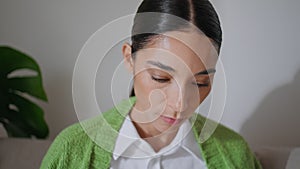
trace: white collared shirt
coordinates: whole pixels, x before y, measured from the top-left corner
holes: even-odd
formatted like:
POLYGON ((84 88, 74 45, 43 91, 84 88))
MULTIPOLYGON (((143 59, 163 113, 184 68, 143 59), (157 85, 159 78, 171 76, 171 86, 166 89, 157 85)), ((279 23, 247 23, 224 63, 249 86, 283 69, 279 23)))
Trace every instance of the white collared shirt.
POLYGON ((178 169, 197 169, 206 169, 205 163, 201 156, 199 147, 195 139, 191 129, 191 123, 187 120, 181 125, 175 137, 169 145, 163 148, 159 152, 155 152, 151 146, 144 140, 140 137, 129 116, 127 116, 120 130, 115 146, 113 153, 113 157, 111 161, 111 165, 110 169, 178 169))

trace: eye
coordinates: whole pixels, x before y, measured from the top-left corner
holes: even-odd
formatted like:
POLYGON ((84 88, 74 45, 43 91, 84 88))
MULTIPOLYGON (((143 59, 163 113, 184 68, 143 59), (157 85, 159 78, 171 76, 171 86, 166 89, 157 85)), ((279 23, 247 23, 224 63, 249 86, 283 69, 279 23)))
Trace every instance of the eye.
POLYGON ((153 80, 160 83, 165 83, 170 81, 170 79, 166 78, 160 78, 152 76, 151 75, 152 80, 153 80))
POLYGON ((201 83, 193 82, 193 84, 197 86, 199 88, 203 87, 207 87, 211 84, 207 83, 201 83))

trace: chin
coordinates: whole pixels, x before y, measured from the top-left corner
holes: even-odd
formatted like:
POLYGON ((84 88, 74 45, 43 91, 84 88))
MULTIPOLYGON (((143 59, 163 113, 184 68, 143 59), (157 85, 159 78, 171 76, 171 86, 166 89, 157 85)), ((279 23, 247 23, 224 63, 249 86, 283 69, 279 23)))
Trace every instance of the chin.
POLYGON ((161 120, 158 120, 156 124, 154 124, 156 129, 162 134, 165 133, 175 131, 180 127, 182 123, 176 124, 170 125, 172 124, 168 124, 161 120))

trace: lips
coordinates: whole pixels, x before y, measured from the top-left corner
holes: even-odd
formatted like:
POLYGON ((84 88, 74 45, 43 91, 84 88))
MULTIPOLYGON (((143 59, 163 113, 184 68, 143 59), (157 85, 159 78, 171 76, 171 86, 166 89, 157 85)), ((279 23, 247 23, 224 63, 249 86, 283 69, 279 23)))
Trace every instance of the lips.
POLYGON ((179 123, 182 119, 178 119, 174 118, 161 115, 160 117, 161 117, 163 121, 171 125, 174 125, 179 123))

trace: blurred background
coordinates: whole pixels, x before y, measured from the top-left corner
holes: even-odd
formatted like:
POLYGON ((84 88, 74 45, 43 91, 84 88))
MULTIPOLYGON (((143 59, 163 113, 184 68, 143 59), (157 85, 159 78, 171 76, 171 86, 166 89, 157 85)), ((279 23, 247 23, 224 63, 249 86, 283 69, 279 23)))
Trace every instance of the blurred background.
MULTIPOLYGON (((224 114, 221 123, 243 135, 251 146, 300 146, 300 64, 299 47, 300 31, 300 0, 254 0, 250 1, 236 0, 212 0, 221 20, 224 34, 224 39, 221 54, 221 59, 226 75, 227 87, 227 97, 224 114)), ((62 129, 78 121, 74 108, 72 97, 72 76, 75 63, 81 49, 90 36, 104 25, 120 17, 135 13, 141 0, 104 0, 98 1, 92 0, 88 1, 78 0, 53 0, 49 1, 33 0, 0 0, 0 45, 8 45, 18 49, 32 56, 40 64, 45 89, 48 96, 48 103, 40 103, 45 112, 45 118, 50 130, 49 140, 53 140, 62 129)), ((109 95, 111 91, 101 85, 97 87, 97 94, 109 95)), ((114 104, 109 100, 102 100, 98 102, 103 105, 103 111, 109 108, 114 104)), ((111 61, 119 62, 122 58, 121 49, 115 53, 111 61)), ((1 133, 1 137, 5 137, 4 129, 1 133)))

